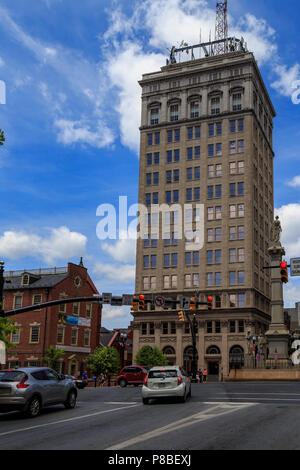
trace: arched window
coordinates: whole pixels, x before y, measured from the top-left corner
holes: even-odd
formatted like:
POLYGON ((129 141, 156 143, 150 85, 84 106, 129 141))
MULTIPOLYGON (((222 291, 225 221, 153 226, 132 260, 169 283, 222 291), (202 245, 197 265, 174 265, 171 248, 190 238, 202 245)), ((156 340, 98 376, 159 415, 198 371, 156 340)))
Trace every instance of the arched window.
POLYGON ((175 355, 175 351, 173 347, 169 346, 167 346, 163 349, 163 353, 166 355, 175 355))
POLYGON ((244 350, 241 346, 237 345, 233 346, 232 346, 229 352, 229 367, 238 369, 244 366, 244 350))
POLYGON ((216 346, 212 345, 214 346, 209 346, 206 351, 206 354, 213 355, 220 355, 221 353, 221 352, 218 346, 216 346))

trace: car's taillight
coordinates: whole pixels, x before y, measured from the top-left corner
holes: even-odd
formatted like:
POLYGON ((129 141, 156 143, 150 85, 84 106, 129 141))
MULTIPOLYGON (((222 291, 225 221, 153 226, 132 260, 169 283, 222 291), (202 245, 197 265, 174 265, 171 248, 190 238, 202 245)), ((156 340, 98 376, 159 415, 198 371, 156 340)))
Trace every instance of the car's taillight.
POLYGON ((21 389, 25 389, 29 387, 29 384, 26 384, 26 382, 28 379, 28 377, 25 377, 22 381, 17 384, 16 388, 21 389))
POLYGON ((144 380, 144 385, 148 386, 147 385, 148 378, 147 376, 144 380))
POLYGON ((178 384, 179 386, 182 382, 182 378, 180 377, 178 377, 178 384))

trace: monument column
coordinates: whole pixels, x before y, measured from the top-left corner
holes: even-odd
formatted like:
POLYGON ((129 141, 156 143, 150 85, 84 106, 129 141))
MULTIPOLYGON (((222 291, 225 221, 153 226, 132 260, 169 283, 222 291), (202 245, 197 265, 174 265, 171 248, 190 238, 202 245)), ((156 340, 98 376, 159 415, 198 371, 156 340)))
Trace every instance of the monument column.
POLYGON ((280 242, 281 225, 277 216, 273 225, 271 235, 271 239, 273 243, 268 250, 270 256, 271 268, 271 323, 266 334, 269 346, 269 359, 284 362, 289 360, 288 350, 289 332, 284 322, 284 313, 283 290, 280 271, 280 264, 285 253, 285 251, 280 242))

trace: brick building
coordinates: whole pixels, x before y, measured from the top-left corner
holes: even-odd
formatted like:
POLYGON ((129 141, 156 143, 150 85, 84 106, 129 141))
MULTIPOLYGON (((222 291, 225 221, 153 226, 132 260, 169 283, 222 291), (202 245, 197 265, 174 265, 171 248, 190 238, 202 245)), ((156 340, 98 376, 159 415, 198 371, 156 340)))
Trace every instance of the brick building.
MULTIPOLYGON (((7 350, 7 367, 24 366, 39 366, 43 364, 42 358, 45 357, 47 349, 51 346, 66 350, 59 367, 62 373, 78 374, 84 370, 86 356, 99 346, 99 341, 101 322, 101 306, 92 302, 78 302, 76 303, 62 304, 16 315, 11 317, 15 322, 17 329, 16 333, 11 335, 11 341, 16 346, 7 350), (66 316, 66 323, 60 321, 62 316, 66 316)), ((70 262, 66 268, 54 268, 26 271, 13 271, 5 273, 4 294, 4 310, 6 311, 48 301, 67 298, 92 296, 98 292, 81 260, 79 266, 70 262)))

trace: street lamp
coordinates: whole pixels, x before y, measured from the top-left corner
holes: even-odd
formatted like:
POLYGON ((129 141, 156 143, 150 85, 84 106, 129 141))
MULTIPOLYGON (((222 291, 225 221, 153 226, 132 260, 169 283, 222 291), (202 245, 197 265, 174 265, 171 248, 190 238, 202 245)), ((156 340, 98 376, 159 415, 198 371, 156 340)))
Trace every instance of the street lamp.
POLYGON ((124 366, 124 355, 126 343, 127 337, 128 336, 126 332, 120 332, 119 337, 119 344, 121 348, 121 368, 125 367, 124 366))
POLYGON ((3 296, 4 278, 4 261, 1 260, 0 263, 0 317, 2 317, 4 312, 3 307, 3 296))

